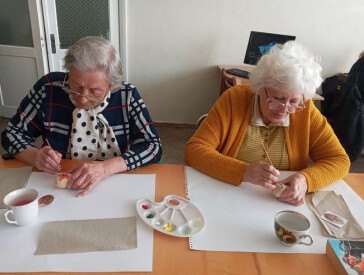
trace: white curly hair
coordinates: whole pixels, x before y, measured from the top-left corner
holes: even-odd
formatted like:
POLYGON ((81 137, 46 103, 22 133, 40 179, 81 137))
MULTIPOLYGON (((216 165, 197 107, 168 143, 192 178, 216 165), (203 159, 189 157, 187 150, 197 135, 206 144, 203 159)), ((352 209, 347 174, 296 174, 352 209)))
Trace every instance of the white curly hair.
POLYGON ((256 68, 250 73, 250 84, 252 92, 260 94, 264 88, 272 88, 279 91, 286 92, 301 92, 306 100, 311 99, 314 95, 317 88, 321 85, 322 81, 321 73, 322 69, 319 58, 315 56, 305 47, 294 41, 287 41, 284 45, 278 44, 272 47, 268 53, 262 56, 258 63, 256 68))

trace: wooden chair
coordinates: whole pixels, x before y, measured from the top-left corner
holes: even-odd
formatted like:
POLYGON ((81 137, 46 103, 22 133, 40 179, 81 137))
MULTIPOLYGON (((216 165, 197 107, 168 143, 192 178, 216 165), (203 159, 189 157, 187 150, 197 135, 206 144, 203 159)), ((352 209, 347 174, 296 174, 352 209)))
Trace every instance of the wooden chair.
POLYGON ((232 87, 237 85, 237 78, 226 73, 226 69, 224 68, 222 68, 222 77, 220 91, 220 95, 226 90, 232 87))

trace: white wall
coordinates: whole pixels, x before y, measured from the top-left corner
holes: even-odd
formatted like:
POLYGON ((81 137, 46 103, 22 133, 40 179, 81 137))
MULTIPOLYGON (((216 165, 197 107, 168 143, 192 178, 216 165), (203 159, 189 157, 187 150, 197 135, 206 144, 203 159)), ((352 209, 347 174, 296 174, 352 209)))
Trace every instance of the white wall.
POLYGON ((355 61, 360 52, 364 50, 364 31, 363 24, 364 0, 277 0, 273 1, 263 0, 130 0, 127 7, 128 59, 129 81, 136 85, 150 111, 154 121, 163 122, 194 123, 200 115, 207 112, 218 97, 221 75, 216 65, 223 64, 242 65, 251 30, 258 31, 294 35, 297 41, 305 45, 322 58, 323 77, 340 72, 347 72, 355 61))

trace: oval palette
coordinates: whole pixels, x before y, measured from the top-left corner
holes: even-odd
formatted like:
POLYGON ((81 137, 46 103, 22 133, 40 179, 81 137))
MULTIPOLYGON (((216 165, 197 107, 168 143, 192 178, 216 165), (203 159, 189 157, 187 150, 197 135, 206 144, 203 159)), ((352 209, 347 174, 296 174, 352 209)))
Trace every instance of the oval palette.
POLYGON ((149 226, 163 233, 174 236, 181 237, 189 237, 201 231, 204 226, 204 217, 197 207, 187 200, 181 197, 174 195, 169 195, 164 198, 162 202, 153 202, 147 199, 140 199, 136 204, 137 211, 141 219, 149 226))

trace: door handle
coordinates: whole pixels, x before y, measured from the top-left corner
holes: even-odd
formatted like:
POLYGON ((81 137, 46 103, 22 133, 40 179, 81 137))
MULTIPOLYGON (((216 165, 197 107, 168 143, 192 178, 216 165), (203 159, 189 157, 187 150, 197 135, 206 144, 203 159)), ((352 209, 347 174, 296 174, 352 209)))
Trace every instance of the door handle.
POLYGON ((55 40, 54 34, 50 34, 51 44, 52 53, 55 54, 56 53, 56 49, 55 40))

